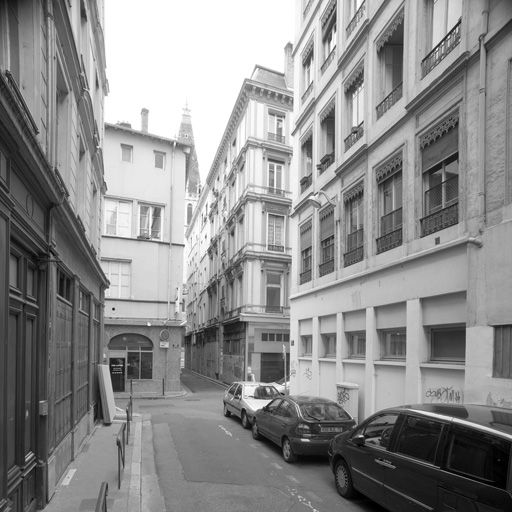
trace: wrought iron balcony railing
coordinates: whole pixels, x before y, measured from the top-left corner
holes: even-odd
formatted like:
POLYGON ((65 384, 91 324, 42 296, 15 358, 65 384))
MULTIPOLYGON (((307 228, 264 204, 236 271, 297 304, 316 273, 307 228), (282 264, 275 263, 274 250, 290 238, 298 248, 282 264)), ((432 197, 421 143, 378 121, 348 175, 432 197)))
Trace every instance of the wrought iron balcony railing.
POLYGON ((324 262, 320 264, 319 265, 319 276, 321 277, 328 274, 333 272, 334 270, 334 259, 330 259, 330 260, 324 262))
POLYGON ((402 237, 402 227, 400 227, 395 230, 388 233, 376 239, 377 245, 377 253, 379 254, 386 251, 399 246, 403 244, 402 237))
POLYGON ((321 159, 320 162, 317 166, 317 168, 320 174, 322 174, 334 161, 334 150, 330 153, 325 154, 321 159))
POLYGON ((306 89, 303 94, 301 98, 301 101, 304 102, 312 92, 313 88, 313 82, 311 82, 306 89))
POLYGON ((350 134, 347 138, 344 139, 345 145, 345 151, 347 151, 363 136, 364 132, 364 121, 357 126, 358 127, 353 127, 350 134))
POLYGON ((365 8, 365 3, 363 0, 363 2, 359 8, 356 12, 346 28, 347 36, 350 36, 356 27, 359 22, 362 18, 364 14, 365 8))
POLYGON ((267 136, 268 140, 275 141, 281 143, 285 143, 285 136, 281 134, 269 132, 268 131, 267 136))
POLYGON ((458 202, 433 213, 421 219, 421 235, 422 237, 441 230, 458 223, 458 202))
POLYGON ((324 61, 321 66, 321 73, 323 74, 328 67, 329 67, 330 63, 334 60, 336 47, 334 47, 324 61))
POLYGON ((305 283, 311 281, 312 277, 312 273, 311 269, 305 271, 300 273, 300 284, 304 284, 305 283))
POLYGON ((459 44, 461 37, 461 18, 457 23, 443 39, 429 53, 423 60, 421 64, 422 74, 422 78, 424 77, 435 67, 459 44))
POLYGON ((377 120, 386 112, 402 97, 403 89, 403 84, 402 82, 387 96, 377 105, 376 109, 377 115, 377 120))
POLYGON ((344 266, 346 267, 356 263, 363 260, 363 248, 362 246, 355 249, 344 254, 344 266))
POLYGON ((302 193, 310 187, 312 183, 312 174, 308 174, 310 175, 303 176, 300 181, 301 190, 301 194, 302 193))

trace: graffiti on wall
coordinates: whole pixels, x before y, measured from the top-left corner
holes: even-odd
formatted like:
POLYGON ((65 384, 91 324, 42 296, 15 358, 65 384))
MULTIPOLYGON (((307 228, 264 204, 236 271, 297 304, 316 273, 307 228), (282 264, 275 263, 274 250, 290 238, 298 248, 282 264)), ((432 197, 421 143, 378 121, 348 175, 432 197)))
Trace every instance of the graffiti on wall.
POLYGON ((337 389, 337 403, 343 406, 349 401, 350 397, 349 390, 346 388, 338 386, 337 389))
POLYGON ((313 373, 311 369, 312 368, 307 367, 304 371, 304 375, 308 380, 312 380, 313 373))
POLYGON ((512 399, 505 399, 505 398, 492 395, 490 391, 487 396, 486 403, 486 405, 493 406, 495 406, 505 408, 512 408, 512 399))
POLYGON ((425 392, 425 397, 430 400, 431 403, 437 402, 438 403, 443 403, 462 404, 464 401, 464 394, 462 390, 456 389, 452 386, 441 386, 437 387, 432 387, 428 388, 425 392))

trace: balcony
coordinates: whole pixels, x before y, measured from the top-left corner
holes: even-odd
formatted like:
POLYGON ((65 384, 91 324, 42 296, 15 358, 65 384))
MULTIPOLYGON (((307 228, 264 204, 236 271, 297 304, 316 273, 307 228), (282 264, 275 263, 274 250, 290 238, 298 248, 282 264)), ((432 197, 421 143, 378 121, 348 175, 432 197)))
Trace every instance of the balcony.
POLYGON ((399 208, 381 217, 381 237, 377 238, 377 252, 378 254, 389 250, 395 247, 402 245, 402 208, 399 208))
POLYGON ((461 37, 461 18, 453 28, 427 56, 423 60, 421 64, 422 78, 424 77, 435 67, 459 44, 461 37))
POLYGON ((332 61, 334 60, 336 47, 334 47, 324 61, 321 66, 321 73, 323 74, 329 66, 332 61))
POLYGON ((363 2, 349 23, 346 29, 347 35, 347 37, 350 36, 355 29, 359 22, 362 18, 364 14, 365 10, 365 2, 363 2))
POLYGON ((312 280, 312 273, 311 269, 310 269, 300 273, 299 279, 299 283, 302 284, 303 284, 312 280))
POLYGON ((267 245, 267 249, 270 251, 279 252, 283 252, 284 254, 284 246, 282 245, 267 245))
POLYGON ((330 273, 334 272, 334 259, 330 259, 330 260, 324 262, 319 265, 319 276, 321 277, 330 273))
POLYGON ((273 141, 285 144, 285 136, 281 134, 269 132, 267 134, 267 139, 273 141))
POLYGON ((364 230, 361 228, 347 235, 347 251, 344 255, 344 266, 346 267, 355 263, 363 260, 363 256, 364 230))
POLYGON ((402 97, 403 91, 402 92, 403 86, 402 82, 387 96, 382 102, 377 105, 376 109, 377 115, 377 120, 386 112, 402 97))
POLYGON ((269 195, 274 195, 283 196, 285 195, 285 191, 283 189, 279 188, 271 187, 267 187, 267 189, 266 190, 269 195))
POLYGON ((313 82, 311 82, 306 89, 303 94, 301 98, 301 100, 304 104, 305 101, 312 92, 313 88, 313 82))
POLYGON ((305 192, 312 184, 312 174, 308 174, 310 175, 303 176, 300 181, 301 191, 301 193, 305 192))
POLYGON ((347 151, 360 139, 361 139, 364 133, 364 121, 357 126, 352 128, 350 135, 346 138, 344 139, 345 145, 345 151, 347 151))
POLYGON ((433 213, 421 219, 421 236, 423 237, 451 226, 458 224, 458 202, 433 213))
POLYGON ((321 158, 320 162, 317 166, 317 168, 320 174, 321 174, 333 163, 335 158, 334 155, 334 150, 333 152, 326 154, 321 158))

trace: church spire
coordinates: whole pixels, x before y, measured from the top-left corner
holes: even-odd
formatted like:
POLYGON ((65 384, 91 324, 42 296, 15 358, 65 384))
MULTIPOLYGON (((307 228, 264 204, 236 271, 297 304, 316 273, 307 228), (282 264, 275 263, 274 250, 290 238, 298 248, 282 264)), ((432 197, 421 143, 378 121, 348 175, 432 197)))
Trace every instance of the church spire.
POLYGON ((196 196, 199 194, 200 184, 200 178, 199 169, 195 147, 190 110, 187 101, 183 110, 181 122, 178 135, 178 142, 191 146, 190 153, 187 159, 186 186, 186 190, 189 195, 196 196))

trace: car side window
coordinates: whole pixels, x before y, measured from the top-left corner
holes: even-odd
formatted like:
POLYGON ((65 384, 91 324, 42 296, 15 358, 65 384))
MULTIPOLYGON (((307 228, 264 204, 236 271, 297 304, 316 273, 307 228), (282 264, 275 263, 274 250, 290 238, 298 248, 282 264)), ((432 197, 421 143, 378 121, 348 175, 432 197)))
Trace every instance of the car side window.
POLYGON ((267 405, 267 410, 270 412, 275 412, 276 410, 281 404, 283 400, 281 399, 275 399, 267 405))
POLYGON ((285 400, 283 400, 280 406, 276 411, 276 415, 277 414, 284 417, 294 417, 295 415, 295 409, 293 405, 289 402, 285 400))
POLYGON ((506 489, 509 460, 511 453, 511 443, 503 439, 478 431, 454 425, 449 435, 448 444, 448 454, 446 466, 449 471, 473 478, 498 488, 506 489))
POLYGON ((400 430, 397 440, 396 452, 431 463, 434 463, 443 425, 441 422, 429 419, 411 416, 407 416, 400 430))
POLYGON ((235 389, 234 394, 234 398, 241 398, 242 388, 243 387, 239 384, 238 384, 235 389))
POLYGON ((227 392, 228 395, 233 396, 236 388, 237 386, 238 385, 235 384, 231 385, 227 392))
POLYGON ((390 441, 392 431, 398 417, 398 413, 386 413, 388 414, 379 415, 371 420, 355 431, 354 435, 363 435, 365 439, 365 444, 376 447, 387 449, 390 441))

